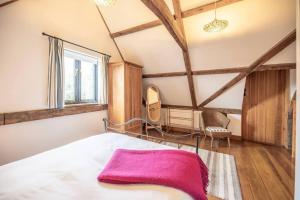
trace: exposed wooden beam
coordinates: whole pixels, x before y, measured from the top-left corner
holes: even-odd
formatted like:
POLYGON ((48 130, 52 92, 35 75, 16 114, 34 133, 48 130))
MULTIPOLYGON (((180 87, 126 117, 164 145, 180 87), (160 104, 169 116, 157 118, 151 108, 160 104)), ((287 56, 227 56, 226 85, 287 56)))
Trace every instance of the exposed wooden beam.
MULTIPOLYGON (((190 60, 189 51, 187 47, 186 51, 182 50, 185 66, 188 82, 191 100, 193 107, 195 108, 197 107, 197 103, 196 99, 194 83, 192 73, 191 64, 190 60)), ((184 26, 181 14, 182 14, 181 9, 180 0, 172 0, 175 14, 176 21, 179 28, 183 36, 186 47, 187 46, 185 33, 184 26)))
MULTIPOLYGON (((232 68, 214 69, 208 70, 204 70, 192 71, 192 75, 208 75, 221 74, 234 73, 238 73, 245 72, 247 68, 248 67, 234 67, 232 68)), ((275 70, 285 70, 296 69, 296 63, 282 63, 278 64, 269 64, 263 65, 255 71, 275 70)), ((188 74, 185 72, 170 72, 166 73, 162 73, 148 74, 143 74, 143 78, 153 78, 168 77, 185 76, 188 74)))
POLYGON ((90 112, 94 112, 103 110, 107 110, 107 104, 103 105, 96 104, 94 105, 84 105, 68 106, 62 109, 47 109, 35 110, 18 112, 6 113, 4 113, 4 125, 12 124, 31 121, 45 119, 64 116, 68 115, 72 115, 90 112))
POLYGON ((229 114, 242 114, 242 110, 241 109, 225 108, 221 108, 205 107, 200 107, 200 110, 204 111, 207 110, 213 110, 224 113, 229 114))
MULTIPOLYGON (((104 23, 106 28, 109 33, 110 37, 112 35, 110 30, 100 10, 98 5, 96 5, 96 7, 101 18, 104 23)), ((111 37, 115 46, 116 47, 119 54, 123 62, 125 61, 125 60, 115 40, 113 37, 111 37)))
POLYGON ((209 97, 198 106, 203 107, 216 98, 233 86, 247 76, 252 72, 256 70, 266 62, 273 57, 282 50, 288 46, 293 42, 296 40, 296 30, 293 30, 293 31, 286 36, 286 37, 281 40, 269 50, 254 62, 246 69, 246 71, 241 73, 237 76, 227 83, 221 88, 209 97))
MULTIPOLYGON (((211 3, 205 4, 205 5, 194 8, 187 10, 182 13, 183 18, 189 17, 192 16, 205 12, 210 11, 215 9, 215 3, 213 2, 211 3)), ((234 3, 242 1, 243 0, 218 0, 216 6, 217 4, 217 8, 220 8, 234 3)))
MULTIPOLYGON (((113 33, 110 35, 114 38, 126 35, 151 28, 162 25, 161 21, 160 20, 156 20, 140 25, 136 26, 120 31, 113 33)), ((208 4, 207 4, 200 6, 182 12, 182 17, 184 18, 199 14, 205 12, 209 11, 214 9, 214 3, 210 3, 208 4)), ((238 2, 243 0, 220 0, 218 1, 217 2, 217 8, 222 7, 238 2)))
POLYGON ((143 74, 143 76, 141 77, 146 78, 154 78, 169 77, 174 77, 181 76, 185 76, 188 74, 185 72, 166 72, 168 73, 163 73, 147 74, 143 74))
POLYGON ((117 32, 111 34, 111 37, 114 38, 126 35, 140 31, 151 28, 162 25, 162 22, 160 20, 156 20, 154 21, 140 25, 133 27, 117 32))
POLYGON ((181 109, 185 109, 201 111, 208 110, 213 110, 224 113, 229 114, 241 114, 242 112, 242 110, 240 109, 224 108, 220 108, 206 107, 200 107, 194 108, 191 106, 178 105, 162 104, 162 108, 166 108, 179 109, 179 110, 181 109))
POLYGON ((188 50, 187 49, 186 41, 185 40, 182 33, 175 20, 174 21, 174 17, 168 7, 164 0, 140 0, 161 20, 161 21, 165 26, 169 32, 170 33, 181 48, 184 51, 188 50))
POLYGON ((181 9, 180 0, 172 0, 175 16, 175 19, 180 31, 181 31, 181 32, 183 36, 185 41, 186 41, 185 33, 184 28, 182 17, 182 14, 181 9))
MULTIPOLYGON (((163 104, 162 104, 161 107, 164 108, 180 109, 195 109, 191 106, 179 105, 163 104)), ((198 109, 197 107, 196 110, 198 109)))
POLYGON ((3 7, 11 4, 18 1, 19 0, 11 0, 0 4, 0 7, 3 7))

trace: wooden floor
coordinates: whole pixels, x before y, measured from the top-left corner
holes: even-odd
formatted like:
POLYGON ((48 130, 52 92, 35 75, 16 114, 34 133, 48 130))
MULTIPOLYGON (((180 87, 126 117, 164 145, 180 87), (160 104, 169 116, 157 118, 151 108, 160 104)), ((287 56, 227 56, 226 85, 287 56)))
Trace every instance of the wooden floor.
MULTIPOLYGON (((294 161, 291 157, 289 152, 284 148, 265 145, 250 142, 234 141, 231 142, 231 148, 227 148, 227 141, 223 140, 215 141, 213 151, 234 155, 236 163, 242 191, 243 200, 289 200, 293 199, 294 189, 294 172, 295 170, 294 161)), ((210 147, 210 142, 208 137, 204 143, 203 138, 200 143, 200 148, 211 150, 210 147)), ((195 144, 195 140, 190 138, 186 139, 180 139, 181 142, 189 144, 195 144)))

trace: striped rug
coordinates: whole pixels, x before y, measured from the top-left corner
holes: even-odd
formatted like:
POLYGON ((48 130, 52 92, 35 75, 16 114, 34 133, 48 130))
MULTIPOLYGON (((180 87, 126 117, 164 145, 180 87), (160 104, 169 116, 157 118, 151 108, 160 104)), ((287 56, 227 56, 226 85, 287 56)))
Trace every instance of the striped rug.
MULTIPOLYGON (((199 149, 199 154, 201 158, 206 164, 209 169, 209 180, 208 193, 219 198, 227 200, 242 200, 240 185, 235 162, 234 156, 226 154, 210 151, 202 149, 199 149)), ((179 149, 195 152, 195 147, 183 145, 179 149)), ((161 142, 163 144, 177 148, 177 144, 168 142, 161 142)))

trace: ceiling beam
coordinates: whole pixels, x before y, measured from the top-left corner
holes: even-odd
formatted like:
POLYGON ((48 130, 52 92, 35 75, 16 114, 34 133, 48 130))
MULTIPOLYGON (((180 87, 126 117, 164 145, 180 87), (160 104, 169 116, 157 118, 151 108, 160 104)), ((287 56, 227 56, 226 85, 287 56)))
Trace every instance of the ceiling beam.
MULTIPOLYGON (((211 75, 220 74, 235 73, 239 73, 244 72, 246 71, 248 67, 234 67, 232 68, 226 68, 218 69, 204 70, 192 71, 192 75, 211 75)), ((282 63, 278 64, 269 64, 263 65, 259 68, 254 71, 280 70, 285 70, 296 69, 296 63, 282 63)), ((188 74, 185 72, 168 72, 166 73, 144 74, 143 73, 143 78, 153 78, 170 77, 185 76, 188 74)))
POLYGON ((293 42, 296 40, 296 30, 294 30, 276 44, 264 54, 260 57, 248 67, 245 71, 241 73, 230 81, 200 104, 199 107, 203 107, 216 98, 222 94, 237 83, 247 76, 252 72, 256 70, 273 57, 282 50, 288 46, 293 42))
POLYGON ((11 0, 0 4, 0 7, 3 7, 11 4, 18 1, 19 0, 11 0))
POLYGON ((126 35, 137 32, 147 29, 162 25, 162 22, 160 20, 156 20, 154 21, 140 25, 133 27, 117 32, 111 34, 111 37, 114 38, 126 35))
MULTIPOLYGON (((156 20, 144 24, 128 28, 124 30, 116 32, 111 34, 111 37, 115 38, 137 32, 141 31, 158 26, 162 25, 161 21, 160 20, 156 20)), ((202 13, 207 12, 211 10, 214 10, 214 3, 211 3, 207 4, 190 9, 182 12, 182 17, 184 18, 196 15, 202 13)), ((238 2, 243 1, 241 0, 221 0, 217 1, 217 6, 218 8, 222 7, 238 2)))
MULTIPOLYGON (((197 103, 196 99, 194 83, 192 73, 191 64, 190 60, 189 51, 187 47, 186 51, 182 50, 185 66, 188 82, 189 89, 190 93, 191 101, 194 108, 196 108, 197 107, 197 103)), ((185 33, 184 26, 181 13, 182 15, 181 9, 180 0, 172 0, 175 14, 175 18, 178 26, 183 36, 185 43, 186 47, 187 46, 185 33)))
POLYGON ((182 72, 173 72, 161 73, 147 74, 143 74, 142 77, 145 78, 156 78, 171 77, 185 76, 187 75, 186 71, 182 72))
POLYGON ((182 33, 179 28, 172 14, 164 0, 140 0, 161 20, 161 21, 165 26, 169 32, 170 33, 181 48, 184 52, 185 51, 187 50, 187 45, 182 33))
MULTIPOLYGON (((192 16, 215 9, 215 3, 213 2, 198 7, 187 10, 182 13, 183 18, 184 18, 192 16)), ((220 0, 216 2, 217 4, 216 8, 220 8, 231 4, 242 1, 243 0, 220 0)))

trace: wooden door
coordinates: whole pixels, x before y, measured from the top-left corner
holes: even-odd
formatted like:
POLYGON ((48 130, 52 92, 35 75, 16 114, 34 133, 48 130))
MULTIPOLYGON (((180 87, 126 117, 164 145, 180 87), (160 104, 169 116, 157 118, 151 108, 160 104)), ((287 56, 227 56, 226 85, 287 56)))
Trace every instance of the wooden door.
POLYGON ((243 139, 258 142, 277 145, 284 145, 287 126, 287 109, 289 97, 289 70, 275 70, 273 71, 262 71, 253 73, 247 77, 246 82, 243 104, 242 123, 242 135, 243 139))

